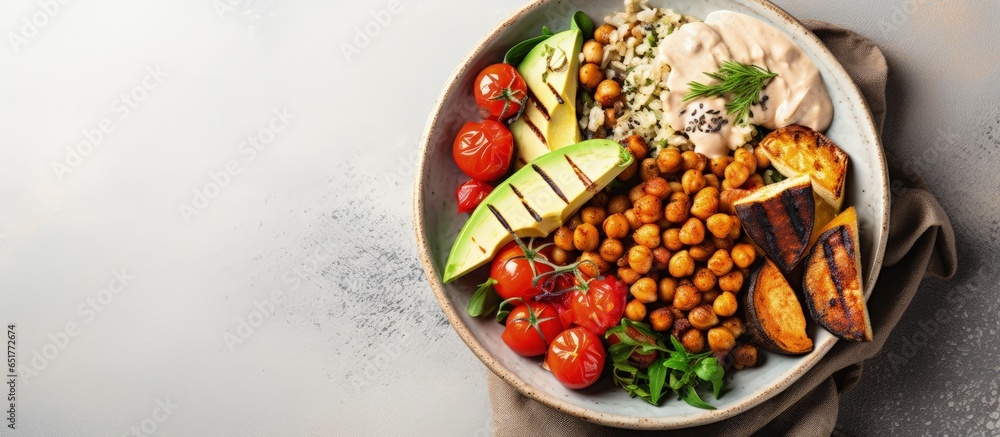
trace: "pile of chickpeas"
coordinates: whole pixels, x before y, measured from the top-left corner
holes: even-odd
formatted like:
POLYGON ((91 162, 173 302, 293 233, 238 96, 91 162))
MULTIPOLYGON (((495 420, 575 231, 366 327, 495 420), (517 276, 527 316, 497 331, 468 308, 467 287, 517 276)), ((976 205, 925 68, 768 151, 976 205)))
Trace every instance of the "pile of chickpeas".
POLYGON ((760 173, 770 165, 767 158, 740 147, 732 155, 709 159, 704 155, 671 147, 660 150, 655 158, 649 156, 648 144, 638 135, 633 135, 625 142, 636 161, 618 177, 629 188, 626 194, 599 193, 563 226, 554 231, 553 262, 564 264, 579 260, 590 260, 579 267, 587 275, 613 274, 630 286, 630 294, 624 317, 637 322, 647 322, 654 330, 675 335, 689 352, 696 353, 709 349, 721 356, 732 352, 733 366, 739 368, 756 366, 757 348, 750 344, 739 344, 738 340, 745 331, 743 321, 737 316, 738 300, 750 267, 758 257, 755 247, 742 234, 741 223, 731 204, 764 183, 760 173))

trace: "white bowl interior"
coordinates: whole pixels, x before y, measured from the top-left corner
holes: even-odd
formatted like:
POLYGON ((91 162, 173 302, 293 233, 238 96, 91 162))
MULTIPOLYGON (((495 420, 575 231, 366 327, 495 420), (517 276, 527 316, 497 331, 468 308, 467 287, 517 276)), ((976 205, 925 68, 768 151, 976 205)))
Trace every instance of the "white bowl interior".
MULTIPOLYGON (((423 253, 429 279, 442 301, 442 307, 469 346, 494 371, 527 395, 572 414, 605 424, 638 428, 676 428, 712 422, 737 414, 776 394, 808 370, 831 348, 837 338, 813 324, 810 333, 817 347, 807 356, 791 357, 765 352, 761 367, 733 372, 728 391, 720 400, 710 400, 719 409, 711 411, 694 408, 681 401, 669 400, 659 408, 630 397, 607 381, 583 391, 566 390, 534 359, 521 358, 505 346, 499 337, 503 327, 495 322, 471 318, 464 310, 477 284, 484 280, 487 273, 482 269, 452 284, 442 285, 440 278, 450 247, 467 216, 456 213, 455 188, 466 178, 452 162, 451 148, 454 136, 465 121, 479 120, 471 92, 473 79, 479 70, 502 59, 503 53, 514 43, 537 34, 543 24, 556 31, 567 28, 572 12, 579 9, 588 13, 599 26, 605 15, 623 8, 620 0, 578 2, 541 0, 528 6, 506 23, 500 25, 473 50, 466 64, 459 66, 440 99, 425 133, 424 154, 419 168, 415 207, 418 242, 423 253)), ((846 205, 856 206, 861 226, 862 252, 866 293, 870 293, 880 266, 886 238, 888 199, 886 171, 880 145, 867 109, 856 87, 818 40, 777 8, 750 0, 650 0, 652 5, 703 18, 710 12, 721 9, 732 10, 754 16, 782 30, 802 47, 818 66, 833 98, 835 113, 833 123, 826 134, 849 154, 850 160, 846 205)))

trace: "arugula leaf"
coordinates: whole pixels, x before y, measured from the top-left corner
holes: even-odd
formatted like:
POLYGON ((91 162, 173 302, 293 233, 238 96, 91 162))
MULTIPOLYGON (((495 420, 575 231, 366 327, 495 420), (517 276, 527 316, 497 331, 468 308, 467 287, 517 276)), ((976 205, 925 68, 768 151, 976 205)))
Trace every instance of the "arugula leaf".
POLYGON ((594 24, 587 14, 581 11, 576 11, 572 17, 571 24, 571 29, 582 31, 584 41, 588 40, 592 37, 594 30, 594 24))
POLYGON ((682 394, 682 399, 688 404, 698 408, 713 410, 717 408, 703 401, 697 392, 693 385, 688 385, 686 392, 682 394))
POLYGON ((493 289, 493 285, 497 283, 494 279, 490 278, 485 282, 480 284, 470 301, 467 307, 467 312, 473 317, 478 317, 485 314, 490 314, 496 309, 499 302, 499 297, 493 289))
POLYGON ((649 376, 650 392, 650 397, 649 401, 654 405, 658 405, 662 393, 662 389, 666 381, 668 371, 663 358, 658 358, 647 370, 649 376))

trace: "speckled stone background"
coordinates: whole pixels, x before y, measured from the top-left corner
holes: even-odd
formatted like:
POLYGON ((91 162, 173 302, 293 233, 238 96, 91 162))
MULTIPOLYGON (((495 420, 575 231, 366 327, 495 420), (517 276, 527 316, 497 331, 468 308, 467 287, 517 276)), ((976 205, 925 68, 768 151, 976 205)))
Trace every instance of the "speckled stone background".
MULTIPOLYGON (((204 0, 105 2, 10 0, 0 5, 0 29, 7 37, 0 47, 0 312, 0 325, 18 324, 17 432, 1 427, 0 435, 186 435, 487 435, 492 428, 484 369, 446 323, 423 277, 411 234, 411 200, 417 144, 429 110, 452 69, 483 34, 523 2, 413 1, 204 0)), ((842 401, 839 428, 849 435, 992 435, 1000 433, 997 272, 1000 178, 995 177, 1000 133, 1000 32, 1000 3, 986 0, 905 0, 861 2, 846 0, 781 0, 777 4, 798 17, 826 20, 869 36, 884 49, 891 71, 885 141, 925 178, 953 218, 962 266, 954 281, 927 280, 882 354, 868 363, 862 385, 842 401)))

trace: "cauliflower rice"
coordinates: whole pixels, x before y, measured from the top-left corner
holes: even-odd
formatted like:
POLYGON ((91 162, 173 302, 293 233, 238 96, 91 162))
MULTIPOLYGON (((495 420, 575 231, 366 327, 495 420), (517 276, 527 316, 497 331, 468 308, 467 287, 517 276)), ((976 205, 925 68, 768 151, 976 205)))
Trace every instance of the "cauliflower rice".
MULTIPOLYGON (((694 146, 683 132, 671 126, 663 116, 664 102, 668 92, 665 86, 670 67, 658 54, 657 48, 668 35, 685 23, 700 21, 696 17, 679 14, 670 9, 649 7, 648 0, 624 0, 624 11, 605 17, 604 22, 617 28, 610 36, 610 43, 605 45, 601 66, 606 78, 615 80, 621 84, 625 102, 616 103, 613 110, 617 120, 612 125, 604 108, 585 93, 580 93, 584 100, 578 104, 580 120, 578 125, 586 138, 609 138, 620 142, 635 134, 639 135, 649 144, 653 157, 661 147, 671 146, 684 150, 691 150, 694 146)), ((737 127, 743 130, 744 142, 749 141, 756 135, 756 129, 751 125, 737 127)))

